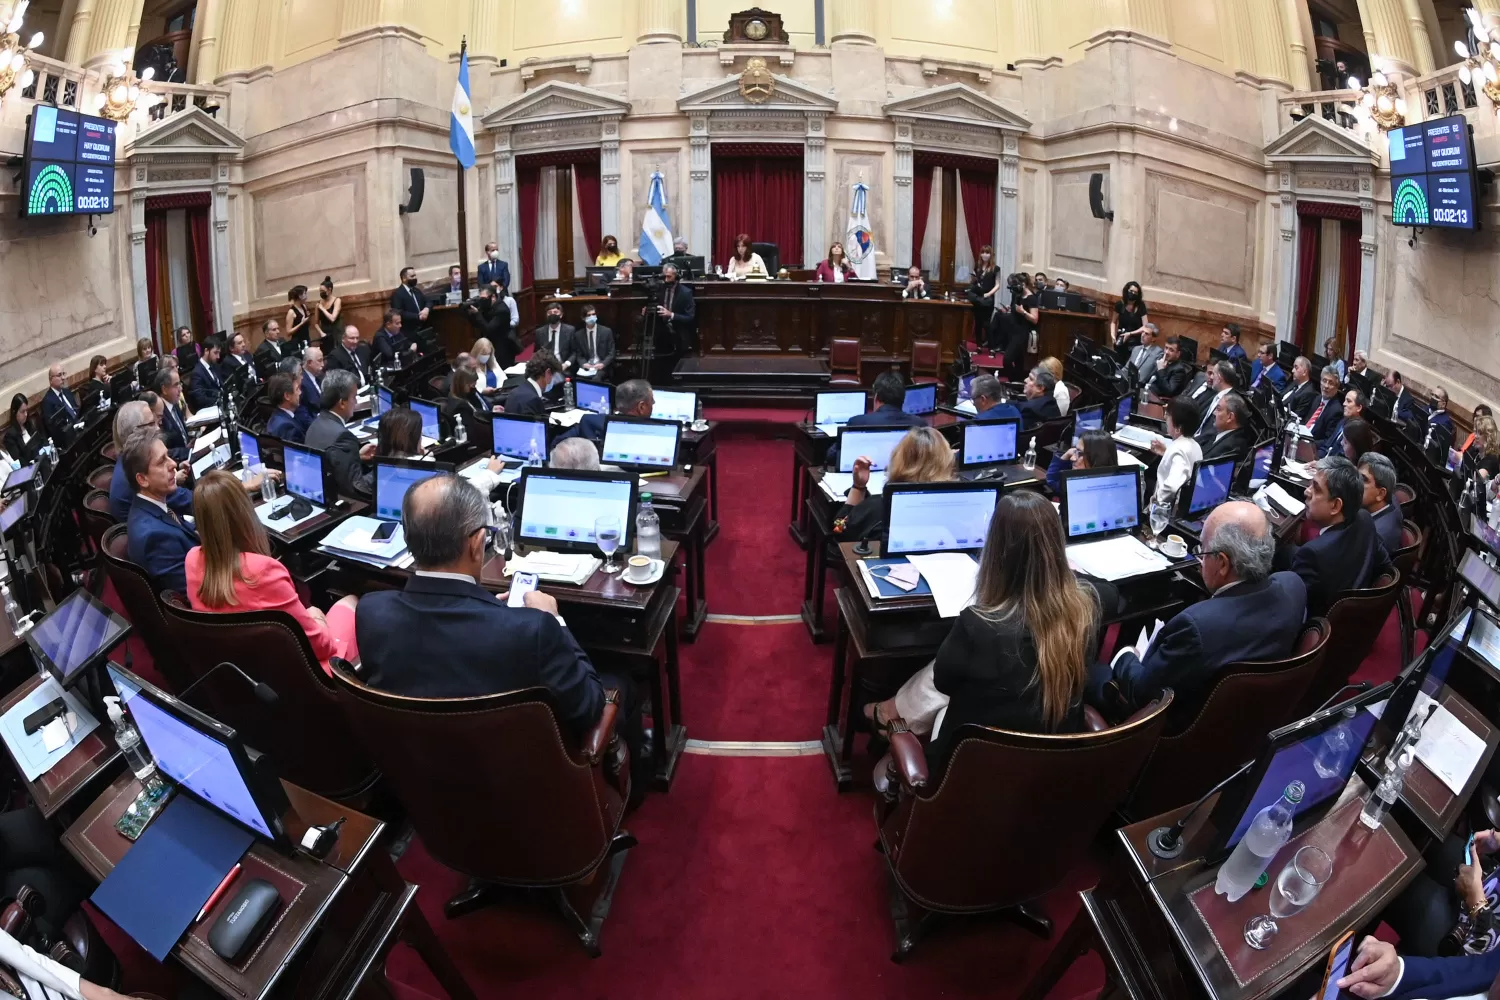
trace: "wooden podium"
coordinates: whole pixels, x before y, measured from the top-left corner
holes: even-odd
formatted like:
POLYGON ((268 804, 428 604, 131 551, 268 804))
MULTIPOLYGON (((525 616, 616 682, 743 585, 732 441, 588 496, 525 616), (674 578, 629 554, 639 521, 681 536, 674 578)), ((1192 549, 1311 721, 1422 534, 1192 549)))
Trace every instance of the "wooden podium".
POLYGON ((1100 346, 1108 346, 1109 320, 1107 314, 1048 310, 1040 310, 1037 337, 1037 358, 1054 357, 1060 360, 1068 355, 1077 336, 1088 337, 1100 346))

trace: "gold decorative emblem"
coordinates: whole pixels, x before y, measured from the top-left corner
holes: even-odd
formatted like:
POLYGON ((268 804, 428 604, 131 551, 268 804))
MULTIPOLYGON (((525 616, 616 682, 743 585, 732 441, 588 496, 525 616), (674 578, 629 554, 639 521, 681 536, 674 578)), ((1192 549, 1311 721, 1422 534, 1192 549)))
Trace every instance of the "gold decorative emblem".
POLYGON ((775 86, 774 78, 768 69, 765 59, 755 56, 749 60, 739 82, 739 92, 745 100, 757 104, 767 101, 773 95, 775 86))
POLYGON ((760 41, 766 38, 769 30, 765 22, 759 19, 752 19, 745 24, 744 31, 746 37, 754 41, 760 41))

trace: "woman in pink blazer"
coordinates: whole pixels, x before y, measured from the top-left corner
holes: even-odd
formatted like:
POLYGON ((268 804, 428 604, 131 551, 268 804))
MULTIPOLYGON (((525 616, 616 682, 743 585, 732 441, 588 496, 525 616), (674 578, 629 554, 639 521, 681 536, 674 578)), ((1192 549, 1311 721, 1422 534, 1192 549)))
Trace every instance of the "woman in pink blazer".
POLYGON ((851 281, 856 279, 856 275, 851 265, 848 263, 842 243, 836 242, 830 246, 827 258, 818 264, 816 270, 815 280, 821 282, 831 282, 851 281))
POLYGON ((187 597, 192 608, 202 611, 239 612, 272 609, 288 612, 303 628, 316 655, 330 675, 329 659, 335 656, 357 663, 359 659, 355 636, 356 597, 350 596, 339 601, 326 615, 320 609, 303 606, 288 569, 270 556, 266 535, 241 484, 228 472, 214 471, 201 478, 194 491, 194 509, 201 545, 190 549, 185 558, 187 597))

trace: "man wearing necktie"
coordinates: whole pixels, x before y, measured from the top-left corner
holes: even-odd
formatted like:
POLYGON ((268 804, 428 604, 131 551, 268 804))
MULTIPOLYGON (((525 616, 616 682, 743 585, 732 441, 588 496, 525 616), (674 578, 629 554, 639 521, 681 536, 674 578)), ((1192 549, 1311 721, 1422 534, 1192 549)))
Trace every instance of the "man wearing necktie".
POLYGON ((364 387, 369 381, 369 346, 362 343, 359 329, 352 325, 345 327, 341 343, 332 353, 327 362, 328 367, 337 370, 345 370, 354 374, 359 385, 364 387))
POLYGON ((185 558, 189 550, 200 543, 197 533, 166 503, 177 487, 177 465, 171 458, 159 431, 153 427, 141 427, 126 441, 122 456, 125 474, 138 488, 127 520, 127 554, 130 560, 144 568, 157 588, 186 594, 185 558))
POLYGON ((188 392, 189 404, 195 412, 210 406, 217 406, 219 401, 222 381, 217 369, 222 351, 221 343, 215 336, 205 340, 202 356, 192 371, 188 392))
POLYGON ((409 266, 401 270, 401 285, 393 292, 390 302, 390 308, 400 313, 405 327, 411 331, 418 331, 426 326, 430 311, 424 294, 420 289, 415 269, 409 266))
POLYGON ((566 373, 574 370, 575 347, 577 330, 572 326, 562 322, 562 306, 555 302, 548 305, 546 315, 547 323, 536 330, 534 336, 535 348, 537 352, 548 351, 561 362, 566 373))
POLYGON ((1193 436, 1201 446, 1211 443, 1217 435, 1215 424, 1215 413, 1221 400, 1232 390, 1237 387, 1238 375, 1233 362, 1219 361, 1209 367, 1209 384, 1215 393, 1204 409, 1200 423, 1193 436))
POLYGON ((77 435, 74 426, 79 418, 79 405, 75 395, 66 385, 66 374, 61 364, 53 364, 48 369, 49 389, 42 400, 42 410, 44 423, 52 437, 65 447, 77 435))
POLYGON ((583 309, 584 329, 580 332, 575 332, 574 339, 575 350, 572 359, 574 370, 582 377, 608 380, 616 354, 614 333, 610 328, 599 323, 595 307, 587 304, 583 309))
POLYGON ((1303 423, 1319 447, 1321 455, 1325 445, 1340 427, 1343 419, 1342 404, 1339 398, 1340 380, 1336 372, 1330 367, 1323 370, 1320 379, 1320 396, 1312 411, 1303 423))
POLYGON ((155 383, 155 390, 164 403, 161 425, 161 430, 171 456, 177 461, 187 461, 190 453, 190 443, 185 421, 181 409, 182 384, 180 375, 175 369, 161 372, 155 383))
POLYGON ((1293 365, 1293 384, 1282 393, 1283 402, 1291 412, 1295 414, 1299 421, 1305 421, 1315 405, 1317 393, 1311 383, 1311 361, 1305 357, 1298 357, 1293 365))

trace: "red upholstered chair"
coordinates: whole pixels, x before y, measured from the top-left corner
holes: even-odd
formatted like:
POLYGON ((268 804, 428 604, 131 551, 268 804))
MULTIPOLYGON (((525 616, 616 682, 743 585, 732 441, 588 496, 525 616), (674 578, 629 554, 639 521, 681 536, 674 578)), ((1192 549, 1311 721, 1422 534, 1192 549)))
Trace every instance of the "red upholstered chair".
POLYGON ((1018 442, 1018 448, 1024 453, 1032 435, 1036 438, 1038 448, 1048 447, 1057 443, 1061 438, 1064 432, 1072 427, 1074 421, 1072 417, 1065 417, 1044 422, 1029 431, 1022 430, 1021 438, 1018 442))
POLYGON ((636 841, 620 826, 629 791, 628 753, 614 732, 618 709, 611 697, 598 724, 581 742, 560 728, 552 695, 542 687, 464 699, 430 699, 399 696, 369 688, 341 669, 334 672, 338 701, 434 860, 471 878, 471 886, 444 907, 451 919, 486 904, 503 886, 555 890, 559 906, 590 955, 599 955, 599 937, 626 854, 636 841))
POLYGON ((1415 620, 1411 592, 1411 584, 1424 540, 1423 532, 1417 524, 1408 519, 1402 521, 1402 538, 1401 547, 1391 554, 1392 563, 1400 574, 1403 583, 1398 591, 1397 602, 1402 648, 1402 664, 1410 663, 1414 657, 1415 620))
POLYGON ((127 554, 127 525, 117 524, 107 529, 102 536, 101 550, 106 574, 119 596, 128 617, 152 656, 155 666, 173 692, 184 691, 194 678, 182 661, 166 620, 159 592, 144 569, 130 560, 127 554))
POLYGON ((1158 704, 1117 728, 1069 735, 1024 734, 974 725, 964 725, 944 774, 930 777, 921 744, 901 723, 891 726, 891 803, 876 808, 876 819, 891 881, 891 910, 897 938, 893 961, 902 961, 937 915, 1003 911, 1042 936, 1050 936, 1052 922, 1026 905, 1057 887, 1088 851, 1099 829, 1122 802, 1164 728, 1173 696, 1168 690, 1158 704), (911 909, 926 911, 914 926, 911 909))
POLYGON ((118 452, 112 440, 104 443, 100 448, 99 454, 101 459, 112 467, 118 458, 118 452))
POLYGON ((1075 408, 1079 399, 1082 394, 1082 388, 1075 384, 1066 381, 1064 384, 1069 394, 1070 402, 1070 412, 1075 408))
POLYGON ((1360 667, 1372 648, 1396 600, 1402 576, 1398 571, 1393 570, 1380 576, 1370 588, 1346 591, 1333 601, 1326 614, 1332 630, 1332 641, 1321 667, 1304 697, 1296 716, 1309 714, 1324 703, 1338 691, 1360 667))
POLYGON ((861 387, 861 343, 860 339, 835 337, 830 342, 829 363, 831 374, 829 386, 861 387))
POLYGON ((941 376, 941 346, 937 341, 925 340, 913 340, 911 347, 910 371, 912 383, 922 384, 939 383, 941 376))
POLYGON ((114 468, 113 463, 109 465, 101 466, 90 472, 86 480, 88 488, 92 490, 102 490, 107 493, 111 486, 114 468))
POLYGON ((1416 492, 1413 487, 1407 484, 1398 482, 1395 489, 1393 498, 1397 504, 1401 507, 1404 513, 1416 498, 1416 492))
POLYGON ((168 593, 162 596, 164 616, 187 670, 196 678, 204 677, 219 663, 228 660, 254 680, 265 684, 278 696, 272 705, 255 698, 245 680, 226 668, 206 677, 189 699, 238 732, 249 745, 272 756, 281 777, 325 797, 353 805, 361 804, 379 777, 377 770, 350 728, 337 699, 334 686, 321 665, 299 623, 286 612, 275 610, 220 613, 193 610, 180 595, 168 593))

